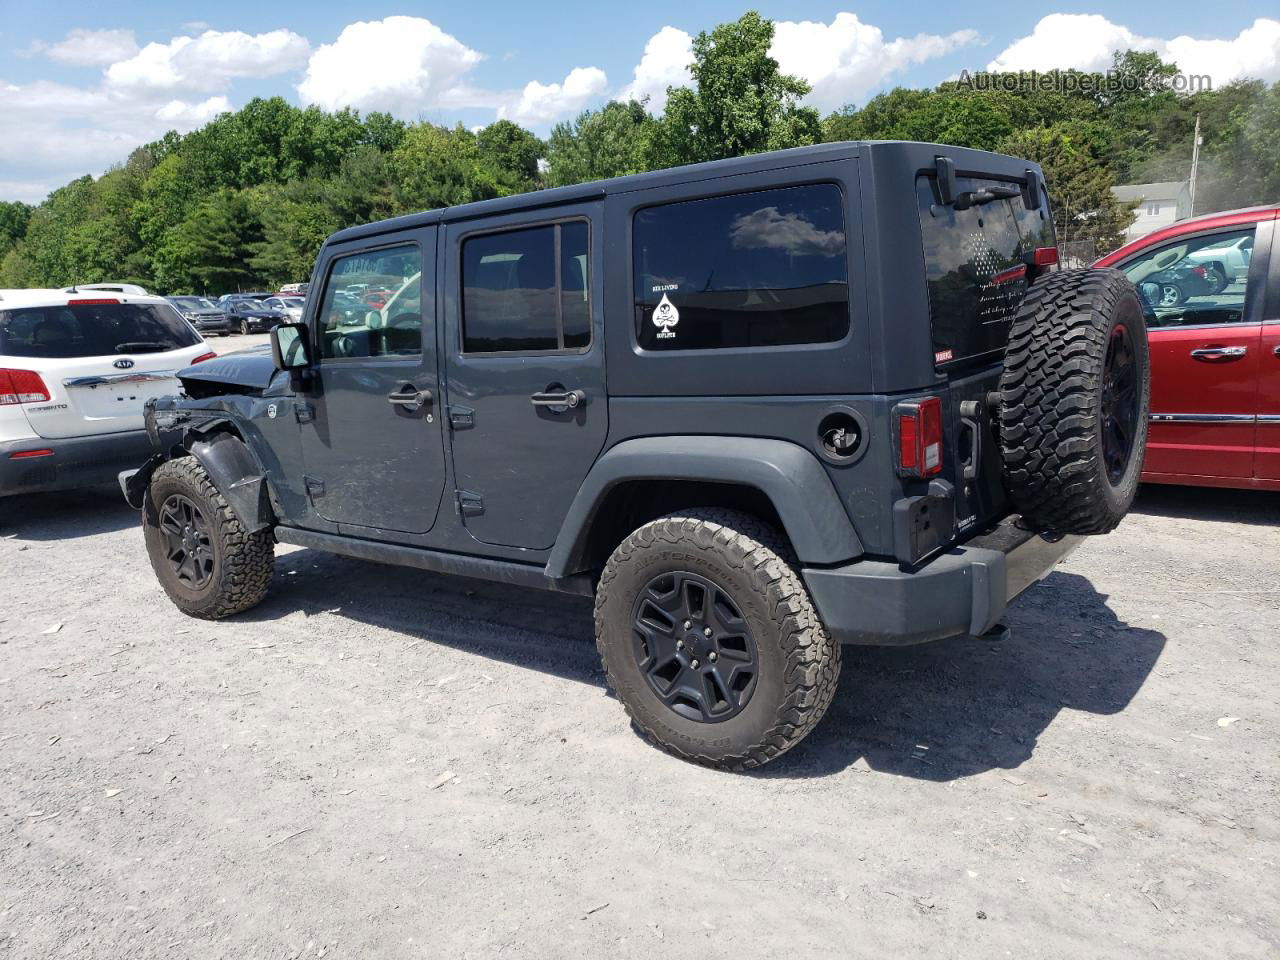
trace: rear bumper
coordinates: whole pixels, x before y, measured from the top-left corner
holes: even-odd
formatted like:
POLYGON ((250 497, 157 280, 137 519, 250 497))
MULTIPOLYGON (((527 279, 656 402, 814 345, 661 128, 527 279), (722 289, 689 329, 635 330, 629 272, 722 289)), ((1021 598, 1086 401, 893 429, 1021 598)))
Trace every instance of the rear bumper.
POLYGON ((0 442, 0 496, 62 490, 115 482, 120 471, 136 467, 153 453, 152 446, 144 430, 96 436, 58 439, 34 437, 13 441, 0 442), (53 451, 50 455, 13 459, 14 454, 43 450, 53 451))
POLYGON ((951 550, 918 568, 907 570, 893 562, 861 561, 830 569, 806 568, 801 571, 818 611, 833 637, 843 643, 883 645, 910 645, 960 635, 981 635, 997 623, 1005 612, 1009 602, 1048 573, 1078 546, 1083 537, 1069 536, 1053 541, 1020 528, 1011 517, 989 533, 951 550))

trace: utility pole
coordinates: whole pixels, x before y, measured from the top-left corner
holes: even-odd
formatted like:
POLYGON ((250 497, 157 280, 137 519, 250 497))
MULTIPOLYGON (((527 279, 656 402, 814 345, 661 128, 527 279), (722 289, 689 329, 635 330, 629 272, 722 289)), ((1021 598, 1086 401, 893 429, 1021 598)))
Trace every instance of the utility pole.
POLYGON ((1198 164, 1200 148, 1202 140, 1200 132, 1200 114, 1197 113, 1195 123, 1189 187, 1190 203, 1189 217, 1194 216, 1198 164))

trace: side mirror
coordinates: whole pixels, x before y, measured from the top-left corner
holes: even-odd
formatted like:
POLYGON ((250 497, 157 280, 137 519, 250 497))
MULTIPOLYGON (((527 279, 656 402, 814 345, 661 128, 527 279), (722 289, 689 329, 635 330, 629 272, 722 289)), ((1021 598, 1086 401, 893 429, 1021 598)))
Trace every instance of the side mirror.
POLYGON ((271 329, 271 344, 273 360, 277 369, 295 371, 305 369, 311 365, 308 347, 308 327, 303 323, 282 323, 271 329))

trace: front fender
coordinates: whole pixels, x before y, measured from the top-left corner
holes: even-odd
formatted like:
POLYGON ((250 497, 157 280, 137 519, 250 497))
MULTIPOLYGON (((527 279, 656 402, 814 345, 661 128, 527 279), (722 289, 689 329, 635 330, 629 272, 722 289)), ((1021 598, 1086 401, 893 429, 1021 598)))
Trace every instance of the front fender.
POLYGON ((831 481, 815 456, 801 446, 780 440, 717 436, 675 436, 631 439, 615 445, 596 461, 573 501, 547 562, 547 575, 557 579, 582 570, 592 524, 609 491, 620 483, 640 479, 671 479, 731 483, 754 487, 769 498, 801 563, 816 565, 846 562, 863 554, 862 545, 831 481))
POLYGON ((272 526, 274 518, 265 477, 255 458, 241 438, 227 431, 219 431, 214 433, 191 437, 188 444, 189 451, 204 467, 214 485, 227 500, 240 523, 250 533, 272 526))

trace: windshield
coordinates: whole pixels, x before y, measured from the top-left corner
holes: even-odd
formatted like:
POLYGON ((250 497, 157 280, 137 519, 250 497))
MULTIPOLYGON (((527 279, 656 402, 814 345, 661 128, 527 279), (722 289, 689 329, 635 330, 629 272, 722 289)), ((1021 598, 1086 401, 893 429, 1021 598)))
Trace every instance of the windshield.
POLYGON ((102 303, 23 308, 0 311, 0 356, 21 357, 74 358, 174 350, 200 343, 200 338, 170 305, 102 303))

